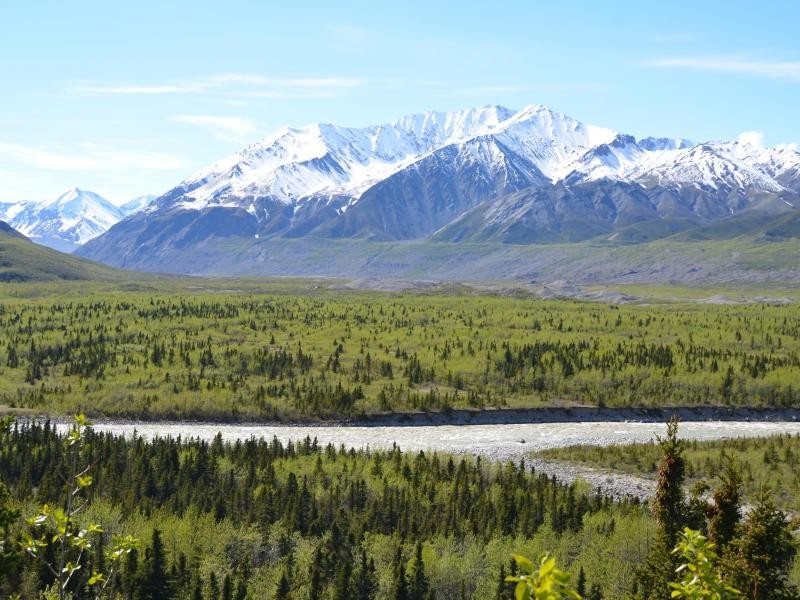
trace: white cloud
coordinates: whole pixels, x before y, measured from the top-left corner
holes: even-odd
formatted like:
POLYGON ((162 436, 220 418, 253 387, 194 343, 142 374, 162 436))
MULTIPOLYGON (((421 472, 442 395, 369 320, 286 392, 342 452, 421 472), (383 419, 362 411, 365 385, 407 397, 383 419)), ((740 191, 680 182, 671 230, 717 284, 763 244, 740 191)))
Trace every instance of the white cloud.
POLYGON ((275 85, 283 85, 288 87, 315 88, 349 88, 356 87, 362 84, 363 80, 352 78, 297 78, 295 79, 274 80, 275 85))
POLYGON ((82 154, 74 151, 53 151, 0 141, 0 153, 17 162, 46 170, 67 171, 123 171, 131 169, 148 170, 172 170, 186 167, 187 163, 181 158, 164 153, 145 151, 129 151, 102 147, 94 145, 85 145, 81 147, 84 151, 82 154))
POLYGON ((750 145, 759 148, 763 148, 764 134, 760 131, 747 131, 740 133, 737 137, 737 141, 740 143, 750 145))
POLYGON ((332 90, 318 89, 296 90, 288 90, 262 89, 243 93, 242 95, 247 98, 257 98, 277 100, 298 100, 321 99, 330 99, 336 97, 336 92, 332 90))
POLYGON ((795 82, 800 82, 800 62, 778 61, 762 61, 744 60, 733 57, 689 57, 685 58, 665 58, 648 62, 649 66, 664 68, 681 68, 695 70, 743 74, 778 79, 795 82))
POLYGON ((363 79, 336 77, 310 78, 271 78, 258 75, 233 73, 229 73, 208 78, 197 83, 201 86, 212 87, 229 83, 237 83, 258 86, 303 87, 347 88, 359 86, 364 83, 363 79))
POLYGON ((204 127, 217 137, 225 139, 236 139, 245 137, 256 130, 256 125, 254 121, 246 117, 228 116, 198 115, 181 115, 173 117, 173 121, 204 127))
POLYGON ((364 80, 356 78, 335 77, 271 78, 256 74, 228 73, 179 83, 164 85, 133 85, 103 86, 87 85, 74 87, 73 90, 81 93, 98 94, 131 95, 199 94, 217 91, 240 94, 244 88, 252 88, 251 93, 264 93, 266 98, 270 92, 298 97, 308 89, 333 91, 356 87, 363 84, 364 80), (278 91, 262 89, 268 88, 278 88, 278 91))

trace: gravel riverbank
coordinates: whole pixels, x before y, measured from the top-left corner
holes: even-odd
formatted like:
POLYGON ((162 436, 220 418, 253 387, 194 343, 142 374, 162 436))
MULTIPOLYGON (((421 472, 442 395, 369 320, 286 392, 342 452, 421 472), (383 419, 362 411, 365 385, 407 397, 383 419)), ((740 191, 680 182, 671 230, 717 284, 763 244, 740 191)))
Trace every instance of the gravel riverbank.
MULTIPOLYGON (((262 437, 268 439, 276 438, 284 442, 315 438, 322 444, 362 448, 385 448, 397 445, 406 451, 437 451, 455 454, 471 454, 488 460, 517 461, 524 459, 538 470, 566 482, 583 479, 596 489, 617 498, 632 494, 643 499, 653 494, 654 481, 623 474, 613 474, 583 466, 539 459, 531 456, 537 450, 578 444, 605 445, 648 441, 665 431, 662 422, 592 421, 544 423, 399 426, 374 425, 340 426, 275 425, 160 422, 131 422, 101 421, 94 424, 97 430, 126 435, 136 434, 148 438, 160 436, 193 437, 210 440, 219 434, 228 441, 262 437)), ((715 421, 686 421, 681 424, 680 435, 686 439, 710 440, 723 438, 764 436, 779 433, 800 434, 800 421, 715 421)))

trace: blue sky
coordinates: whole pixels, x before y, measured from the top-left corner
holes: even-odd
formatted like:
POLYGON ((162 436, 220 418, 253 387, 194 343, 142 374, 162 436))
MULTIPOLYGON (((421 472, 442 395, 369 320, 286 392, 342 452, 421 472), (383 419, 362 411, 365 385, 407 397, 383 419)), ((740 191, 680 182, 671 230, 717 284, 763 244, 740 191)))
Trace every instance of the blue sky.
POLYGON ((800 142, 800 44, 797 40, 800 2, 663 2, 445 2, 406 0, 400 2, 146 1, 30 1, 0 3, 0 76, 0 200, 47 199, 74 185, 97 192, 119 203, 139 194, 163 192, 197 169, 235 151, 283 125, 298 126, 317 121, 358 126, 388 121, 407 113, 495 104, 516 108, 539 102, 584 121, 634 134, 685 137, 697 141, 735 137, 743 131, 762 132, 765 145, 800 142))

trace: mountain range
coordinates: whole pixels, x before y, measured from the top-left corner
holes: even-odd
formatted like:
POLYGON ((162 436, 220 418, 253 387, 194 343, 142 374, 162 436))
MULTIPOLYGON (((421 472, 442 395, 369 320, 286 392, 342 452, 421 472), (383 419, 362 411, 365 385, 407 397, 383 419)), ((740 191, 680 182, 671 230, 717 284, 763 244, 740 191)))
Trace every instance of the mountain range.
POLYGON ((7 221, 9 225, 35 242, 65 252, 72 252, 81 245, 103 233, 116 223, 147 206, 154 196, 140 196, 119 207, 96 193, 73 187, 51 201, 39 202, 0 202, 0 219, 7 221))
MULTIPOLYGON (((691 142, 682 138, 640 138, 582 122, 538 104, 516 111, 494 105, 451 113, 433 112, 403 117, 391 123, 363 128, 316 124, 301 128, 285 128, 192 175, 136 213, 126 217, 78 249, 78 254, 113 265, 137 269, 186 273, 275 274, 271 253, 292 241, 293 249, 333 247, 332 242, 456 244, 523 245, 587 242, 630 244, 664 239, 738 218, 737 235, 794 212, 800 201, 800 154, 792 147, 766 148, 742 141, 691 142)), ((296 273, 308 273, 306 265, 297 263, 296 273)))

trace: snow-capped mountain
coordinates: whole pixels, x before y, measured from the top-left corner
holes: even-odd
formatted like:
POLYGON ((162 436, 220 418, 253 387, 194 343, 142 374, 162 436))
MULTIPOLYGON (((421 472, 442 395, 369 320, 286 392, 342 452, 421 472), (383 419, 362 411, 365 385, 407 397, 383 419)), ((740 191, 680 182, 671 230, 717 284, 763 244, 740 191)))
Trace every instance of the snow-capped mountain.
POLYGON ((486 107, 455 113, 441 113, 433 112, 405 117, 393 123, 360 129, 324 124, 315 124, 299 129, 285 128, 257 143, 192 175, 165 196, 169 204, 191 209, 200 209, 210 205, 242 205, 241 199, 269 197, 286 204, 318 194, 333 196, 345 195, 355 197, 372 185, 413 162, 432 150, 489 132, 513 114, 502 107, 486 107))
POLYGON ((120 206, 116 206, 99 194, 73 187, 51 201, 39 202, 28 201, 0 203, 0 219, 4 220, 36 242, 66 252, 71 252, 81 245, 103 233, 122 219, 138 212, 149 206, 156 197, 152 195, 139 196, 120 206))
POLYGON ((144 195, 138 196, 119 206, 119 208, 123 215, 127 217, 144 209, 150 205, 158 196, 151 194, 144 195))
POLYGON ((237 206, 249 210, 258 216, 254 203, 267 197, 285 204, 293 204, 315 196, 350 199, 348 206, 370 187, 420 160, 430 153, 452 145, 465 144, 483 137, 491 137, 508 150, 531 159, 534 166, 548 177, 554 177, 562 165, 578 158, 588 149, 613 138, 615 133, 610 130, 585 125, 536 104, 518 113, 496 105, 451 113, 433 112, 403 117, 392 123, 357 129, 325 124, 315 124, 299 129, 285 128, 257 143, 192 175, 160 199, 157 205, 199 210, 209 206, 237 206))
POLYGON ((103 233, 124 217, 122 210, 94 192, 82 190, 75 187, 65 192, 52 201, 41 203, 26 203, 22 206, 16 205, 4 215, 13 227, 36 242, 63 251, 70 252, 87 241, 103 233))
POLYGON ((162 257, 178 255, 220 238, 244 238, 253 243, 271 237, 359 238, 379 240, 447 239, 497 239, 487 231, 514 231, 500 241, 527 243, 555 239, 578 240, 651 219, 672 219, 671 223, 704 224, 750 210, 792 210, 800 189, 800 154, 790 147, 767 149, 743 141, 694 143, 681 138, 642 138, 583 123, 537 104, 516 111, 495 105, 449 113, 431 112, 403 117, 390 123, 360 129, 318 123, 302 128, 285 128, 196 173, 83 248, 80 254, 119 265, 170 269, 162 257))

